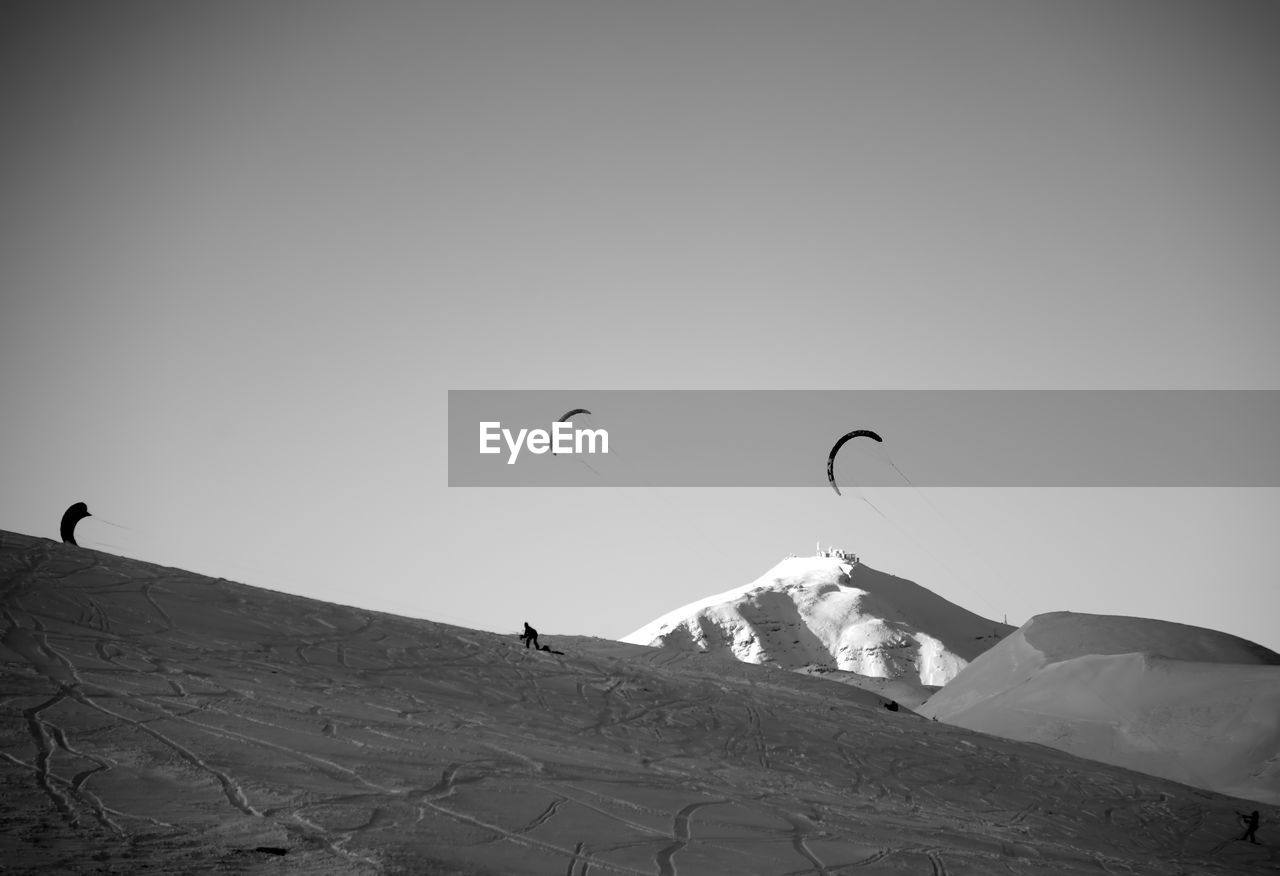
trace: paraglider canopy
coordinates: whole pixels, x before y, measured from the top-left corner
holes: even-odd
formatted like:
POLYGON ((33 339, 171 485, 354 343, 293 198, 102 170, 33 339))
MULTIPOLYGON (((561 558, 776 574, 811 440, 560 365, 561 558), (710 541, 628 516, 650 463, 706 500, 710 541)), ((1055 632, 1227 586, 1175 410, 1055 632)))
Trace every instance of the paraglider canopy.
POLYGON ((834 461, 837 453, 846 442, 855 437, 868 437, 877 442, 884 441, 875 431, 859 429, 849 432, 840 438, 834 445, 829 454, 827 462, 827 475, 829 483, 837 495, 841 494, 834 477, 834 461))
POLYGON ((73 504, 65 511, 61 521, 60 534, 63 542, 73 545, 77 545, 74 536, 74 530, 78 522, 85 517, 92 516, 84 502, 78 502, 73 504))

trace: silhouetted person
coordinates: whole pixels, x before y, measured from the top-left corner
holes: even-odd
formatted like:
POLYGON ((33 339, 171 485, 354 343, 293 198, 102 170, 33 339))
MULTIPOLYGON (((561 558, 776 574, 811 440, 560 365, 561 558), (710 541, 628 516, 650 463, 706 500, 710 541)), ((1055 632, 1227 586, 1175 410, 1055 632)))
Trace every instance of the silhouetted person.
POLYGON ((889 701, 883 704, 885 708, 891 711, 895 711, 895 712, 899 710, 899 705, 894 701, 889 701))
POLYGON ((88 510, 85 502, 77 502, 69 507, 64 513, 60 527, 60 534, 63 542, 78 546, 74 536, 74 530, 78 522, 85 517, 92 516, 88 510))
POLYGON ((564 652, 553 650, 547 645, 543 645, 538 649, 541 651, 546 652, 557 655, 563 655, 564 652))
POLYGON ((521 640, 525 642, 526 650, 532 644, 535 650, 540 650, 538 643, 538 632, 526 622, 524 624, 524 631, 521 636, 521 640))
POLYGON ((1259 844, 1255 836, 1259 823, 1259 811, 1255 810, 1249 815, 1238 812, 1246 826, 1246 831, 1237 839, 1242 840, 1248 839, 1255 844, 1259 844))

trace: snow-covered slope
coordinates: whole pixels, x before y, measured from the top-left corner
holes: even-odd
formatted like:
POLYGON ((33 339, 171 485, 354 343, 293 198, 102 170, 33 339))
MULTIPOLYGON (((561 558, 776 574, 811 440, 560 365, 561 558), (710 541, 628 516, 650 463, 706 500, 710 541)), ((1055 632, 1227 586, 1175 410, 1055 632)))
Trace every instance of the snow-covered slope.
POLYGON ((923 707, 920 713, 954 725, 1052 746, 1078 755, 1226 793, 1280 804, 1280 655, 1253 643, 1220 632, 1150 619, 1059 612, 1037 616, 974 662, 923 707))
POLYGON ((606 876, 779 876, 803 873, 945 874, 1203 876, 1271 872, 1280 862, 1280 848, 1229 841, 1241 832, 1236 810, 1262 808, 1264 842, 1280 810, 881 708, 878 697, 824 681, 718 656, 543 633, 559 654, 525 650, 512 632, 506 636, 307 599, 0 531, 0 868, 7 874, 305 874, 309 876, 606 876))
POLYGON ((838 557, 787 558, 760 578, 744 586, 696 601, 663 616, 623 638, 626 642, 671 648, 728 653, 742 661, 804 671, 840 670, 879 679, 905 680, 932 687, 945 685, 969 663, 1014 628, 982 618, 914 583, 838 557))

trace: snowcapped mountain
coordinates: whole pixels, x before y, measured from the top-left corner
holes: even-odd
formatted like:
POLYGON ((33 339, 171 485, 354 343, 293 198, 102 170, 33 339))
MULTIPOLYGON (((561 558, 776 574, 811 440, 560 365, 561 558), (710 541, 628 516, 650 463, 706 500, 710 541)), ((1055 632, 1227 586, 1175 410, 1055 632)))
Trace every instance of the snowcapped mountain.
POLYGON ((1280 803, 1280 654, 1234 636, 1187 625, 1142 618, 1056 612, 1037 616, 973 662, 919 711, 942 722, 1018 740, 1042 743, 1074 754, 1209 789, 1271 803, 1280 803))
POLYGON ((730 654, 742 661, 799 671, 856 674, 877 679, 899 680, 933 688, 947 684, 968 664, 1015 628, 980 617, 942 598, 915 583, 872 569, 843 551, 828 551, 818 557, 787 558, 754 582, 671 611, 622 639, 628 643, 730 654))

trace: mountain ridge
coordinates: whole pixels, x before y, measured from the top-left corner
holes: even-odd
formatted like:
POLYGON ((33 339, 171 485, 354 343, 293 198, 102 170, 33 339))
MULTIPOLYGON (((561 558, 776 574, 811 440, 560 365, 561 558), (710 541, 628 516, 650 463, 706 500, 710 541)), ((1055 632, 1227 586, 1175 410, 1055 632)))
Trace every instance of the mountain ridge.
POLYGON ((1078 755, 1215 790, 1280 804, 1280 654, 1232 634, 1148 618, 1054 612, 1038 615, 972 663, 919 709, 921 714, 951 724, 1023 741, 1043 743, 1078 755))

